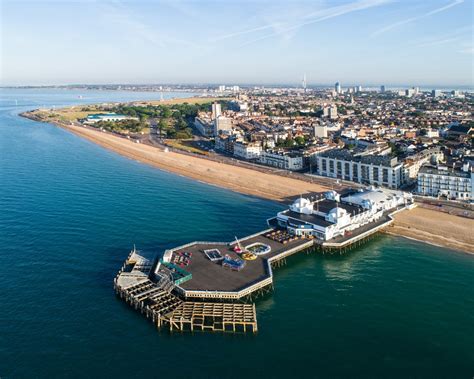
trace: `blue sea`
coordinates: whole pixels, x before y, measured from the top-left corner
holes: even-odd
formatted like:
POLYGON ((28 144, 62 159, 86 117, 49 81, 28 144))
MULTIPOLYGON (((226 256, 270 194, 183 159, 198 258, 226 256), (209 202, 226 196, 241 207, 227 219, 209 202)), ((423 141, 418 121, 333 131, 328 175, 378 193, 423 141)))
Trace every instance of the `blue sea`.
MULTIPOLYGON (((83 91, 56 89, 2 89, 0 97, 0 378, 164 377, 171 378, 285 378, 289 377, 330 378, 473 378, 474 371, 474 256, 390 236, 382 236, 344 256, 301 255, 288 260, 288 265, 277 270, 274 293, 256 302, 259 331, 257 335, 160 332, 148 321, 117 298, 113 290, 113 279, 132 246, 158 253, 171 246, 194 240, 228 240, 258 231, 265 227, 265 220, 281 209, 281 205, 217 188, 164 172, 117 155, 54 126, 20 118, 17 113, 33 108, 85 103, 160 98, 158 93, 83 91)), ((187 96, 182 92, 166 96, 187 96)))

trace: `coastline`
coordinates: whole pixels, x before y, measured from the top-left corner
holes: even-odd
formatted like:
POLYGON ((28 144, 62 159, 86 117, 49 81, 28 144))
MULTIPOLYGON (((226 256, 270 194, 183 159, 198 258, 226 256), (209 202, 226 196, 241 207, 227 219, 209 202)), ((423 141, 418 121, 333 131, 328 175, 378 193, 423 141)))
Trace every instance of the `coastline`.
MULTIPOLYGON (((153 166, 162 170, 193 179, 203 183, 213 185, 240 193, 278 202, 283 202, 289 197, 311 192, 318 192, 331 189, 330 186, 325 186, 296 179, 262 172, 247 168, 214 161, 199 157, 175 152, 166 152, 162 149, 145 144, 140 144, 128 139, 105 132, 74 125, 68 125, 55 120, 51 121, 42 119, 31 112, 24 112, 20 116, 36 121, 51 123, 100 146, 130 159, 153 166)), ((391 234, 415 240, 464 252, 470 254, 474 254, 474 239, 471 235, 474 228, 474 220, 448 214, 424 208, 417 207, 411 210, 407 210, 394 215, 394 223, 386 230, 387 234, 391 234)))
POLYGON ((390 227, 386 229, 386 233, 405 237, 410 239, 456 250, 470 254, 474 254, 474 220, 437 211, 419 207, 417 207, 411 210, 398 213, 394 215, 394 222, 390 227))
POLYGON ((74 125, 69 125, 55 121, 42 120, 31 113, 26 112, 19 115, 35 121, 51 123, 74 134, 125 157, 147 164, 165 171, 188 177, 195 180, 227 189, 240 193, 280 202, 289 197, 311 192, 318 192, 331 189, 331 188, 317 184, 257 171, 245 167, 237 166, 170 151, 166 153, 163 149, 145 144, 140 144, 128 139, 114 135, 110 133, 74 125))

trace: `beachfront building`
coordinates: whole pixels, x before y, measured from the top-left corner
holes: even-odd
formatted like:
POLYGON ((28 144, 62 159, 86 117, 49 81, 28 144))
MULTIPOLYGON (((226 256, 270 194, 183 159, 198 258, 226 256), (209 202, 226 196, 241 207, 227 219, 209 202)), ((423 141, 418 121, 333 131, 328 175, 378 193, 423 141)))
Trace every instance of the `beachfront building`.
POLYGON ((208 137, 212 136, 214 132, 214 125, 210 118, 207 118, 202 115, 195 117, 194 124, 194 125, 201 135, 208 137))
POLYGON ((137 117, 133 117, 121 114, 111 113, 101 113, 97 114, 91 114, 87 116, 87 118, 82 122, 85 124, 92 124, 96 123, 100 121, 111 121, 113 122, 127 120, 138 120, 138 118, 137 117))
POLYGON ((260 143, 250 143, 242 141, 234 143, 234 157, 250 160, 259 158, 262 152, 262 147, 260 143))
POLYGON ((342 196, 335 191, 330 191, 309 198, 299 197, 288 209, 277 214, 277 222, 279 226, 285 228, 290 234, 300 236, 313 237, 323 241, 329 240, 338 236, 345 236, 367 224, 379 221, 386 213, 401 207, 409 205, 413 202, 411 194, 400 191, 370 187, 356 191, 351 191, 342 196))
POLYGON ((422 166, 418 174, 417 192, 421 195, 437 197, 440 196, 444 196, 450 199, 459 200, 470 201, 474 200, 474 173, 470 168, 469 164, 465 163, 462 171, 444 166, 440 166, 436 167, 432 166, 422 166))
POLYGON ((259 163, 269 166, 294 171, 302 170, 304 167, 304 158, 302 154, 296 152, 278 151, 266 150, 268 151, 262 151, 259 158, 259 163))
POLYGON ((356 155, 347 150, 334 149, 321 153, 317 158, 317 174, 323 176, 341 179, 369 185, 382 186, 395 189, 404 184, 403 164, 398 162, 398 158, 385 155, 356 155))
POLYGON ((219 134, 215 139, 215 150, 231 155, 235 154, 234 153, 234 145, 236 140, 236 136, 231 134, 219 134))

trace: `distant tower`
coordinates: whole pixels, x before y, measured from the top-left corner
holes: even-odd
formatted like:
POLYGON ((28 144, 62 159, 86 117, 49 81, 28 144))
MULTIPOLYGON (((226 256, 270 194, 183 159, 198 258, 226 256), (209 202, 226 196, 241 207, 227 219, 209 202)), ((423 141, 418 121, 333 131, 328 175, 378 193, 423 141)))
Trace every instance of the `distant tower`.
POLYGON ((302 83, 302 87, 303 87, 305 94, 307 90, 307 89, 306 72, 303 77, 302 83))
POLYGON ((385 85, 381 85, 380 90, 381 93, 383 93, 387 90, 386 89, 385 85))
POLYGON ((337 94, 340 94, 342 92, 340 83, 338 82, 336 82, 335 85, 335 90, 337 94))

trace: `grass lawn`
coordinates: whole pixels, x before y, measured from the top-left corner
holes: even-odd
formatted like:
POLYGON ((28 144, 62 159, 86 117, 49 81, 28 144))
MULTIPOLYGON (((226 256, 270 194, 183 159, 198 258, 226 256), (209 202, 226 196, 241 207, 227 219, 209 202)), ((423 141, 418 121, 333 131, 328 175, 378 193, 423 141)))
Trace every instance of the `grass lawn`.
POLYGON ((192 145, 193 139, 187 140, 168 139, 164 141, 166 145, 174 148, 186 151, 192 153, 203 155, 210 155, 207 151, 200 149, 192 145))

